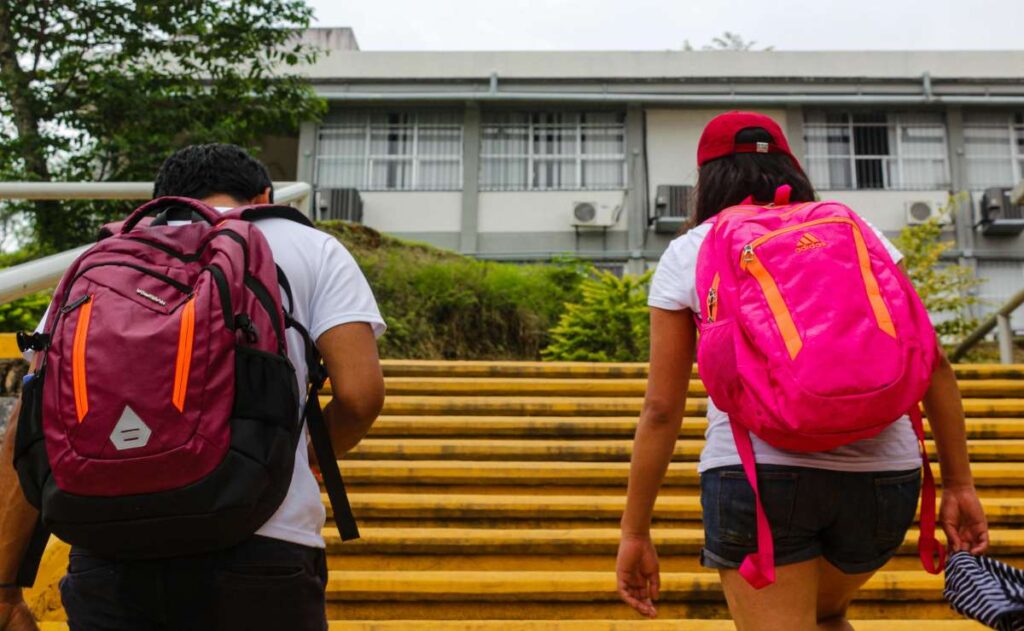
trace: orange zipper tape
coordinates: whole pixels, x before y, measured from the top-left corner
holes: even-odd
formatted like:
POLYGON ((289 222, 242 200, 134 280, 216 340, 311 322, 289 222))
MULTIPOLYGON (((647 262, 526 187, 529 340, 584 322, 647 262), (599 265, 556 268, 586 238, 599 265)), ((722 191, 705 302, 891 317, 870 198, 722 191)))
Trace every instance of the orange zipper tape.
POLYGON ((81 423, 88 412, 88 403, 86 365, 86 346, 91 313, 93 296, 91 294, 88 300, 82 304, 74 335, 72 356, 73 388, 78 422, 81 423))
POLYGON ((173 406, 183 413, 186 398, 193 346, 195 323, 195 297, 187 301, 182 309, 179 340, 175 372, 174 386, 172 398, 173 406))

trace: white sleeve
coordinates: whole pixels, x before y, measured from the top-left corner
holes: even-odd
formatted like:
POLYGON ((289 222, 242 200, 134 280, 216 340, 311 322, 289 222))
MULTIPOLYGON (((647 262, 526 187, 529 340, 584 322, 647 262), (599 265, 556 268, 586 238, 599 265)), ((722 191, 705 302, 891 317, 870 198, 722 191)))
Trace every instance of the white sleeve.
POLYGON ((323 241, 320 263, 312 298, 309 322, 311 337, 315 340, 328 330, 339 325, 356 322, 366 322, 372 326, 375 336, 379 337, 387 329, 368 282, 352 256, 337 240, 330 238, 323 241))
POLYGON ((882 231, 866 220, 863 221, 871 228, 881 241, 892 258, 894 263, 898 264, 903 260, 904 256, 902 252, 886 237, 882 231))
POLYGON ((690 247, 690 239, 684 236, 673 241, 660 259, 651 283, 648 298, 648 306, 675 311, 689 309, 695 313, 699 310, 695 284, 696 280, 696 248, 690 247))

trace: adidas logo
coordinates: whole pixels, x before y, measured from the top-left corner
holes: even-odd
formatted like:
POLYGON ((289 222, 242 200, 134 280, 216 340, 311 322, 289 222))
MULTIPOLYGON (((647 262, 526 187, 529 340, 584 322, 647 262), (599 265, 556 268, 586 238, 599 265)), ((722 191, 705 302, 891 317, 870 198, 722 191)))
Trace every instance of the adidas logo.
POLYGON ((799 240, 797 243, 796 252, 799 253, 805 252, 809 250, 828 247, 827 243, 822 241, 814 235, 810 233, 805 233, 799 240))

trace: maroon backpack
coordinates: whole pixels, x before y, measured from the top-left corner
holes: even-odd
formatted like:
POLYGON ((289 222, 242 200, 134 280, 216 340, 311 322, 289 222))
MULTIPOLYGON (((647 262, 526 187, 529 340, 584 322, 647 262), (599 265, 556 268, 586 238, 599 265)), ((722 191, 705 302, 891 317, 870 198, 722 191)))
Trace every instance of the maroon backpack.
POLYGON ((297 446, 306 419, 343 539, 358 537, 319 405, 317 393, 327 376, 309 333, 283 310, 279 284, 291 304, 290 288, 254 219, 280 217, 313 226, 298 210, 283 206, 250 206, 222 214, 197 200, 167 197, 151 201, 134 211, 126 221, 105 227, 101 240, 72 264, 55 292, 44 333, 19 336, 23 346, 44 353, 38 370, 25 381, 15 449, 15 465, 27 500, 40 511, 40 521, 18 582, 31 585, 48 533, 102 556, 124 559, 171 557, 230 547, 255 533, 281 505, 290 485, 297 446), (292 326, 303 335, 310 382, 304 414, 300 415, 298 384, 287 353, 285 330, 292 326), (187 225, 165 226, 169 213, 182 213, 195 220, 187 225))

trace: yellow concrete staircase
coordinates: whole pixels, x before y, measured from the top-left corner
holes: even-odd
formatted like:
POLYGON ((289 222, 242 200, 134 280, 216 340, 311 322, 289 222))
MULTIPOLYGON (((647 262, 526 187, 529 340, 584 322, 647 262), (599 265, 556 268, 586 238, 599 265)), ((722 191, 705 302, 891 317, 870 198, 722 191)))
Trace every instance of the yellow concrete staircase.
MULTIPOLYGON (((364 538, 342 545, 333 527, 326 530, 329 552, 328 616, 333 631, 469 629, 476 630, 715 630, 731 628, 716 574, 700 567, 696 557, 703 538, 695 463, 703 440, 706 393, 698 382, 692 386, 681 438, 656 513, 655 530, 663 571, 661 622, 641 621, 615 597, 613 570, 632 436, 645 385, 647 367, 637 364, 581 364, 387 361, 388 400, 382 417, 363 444, 341 462, 364 538)), ((957 371, 964 394, 975 474, 992 526, 992 555, 1024 566, 1024 366, 959 366, 957 371)), ((957 618, 941 597, 942 579, 921 571, 915 552, 916 529, 897 557, 864 588, 851 613, 859 630, 961 630, 981 628, 957 618)))

